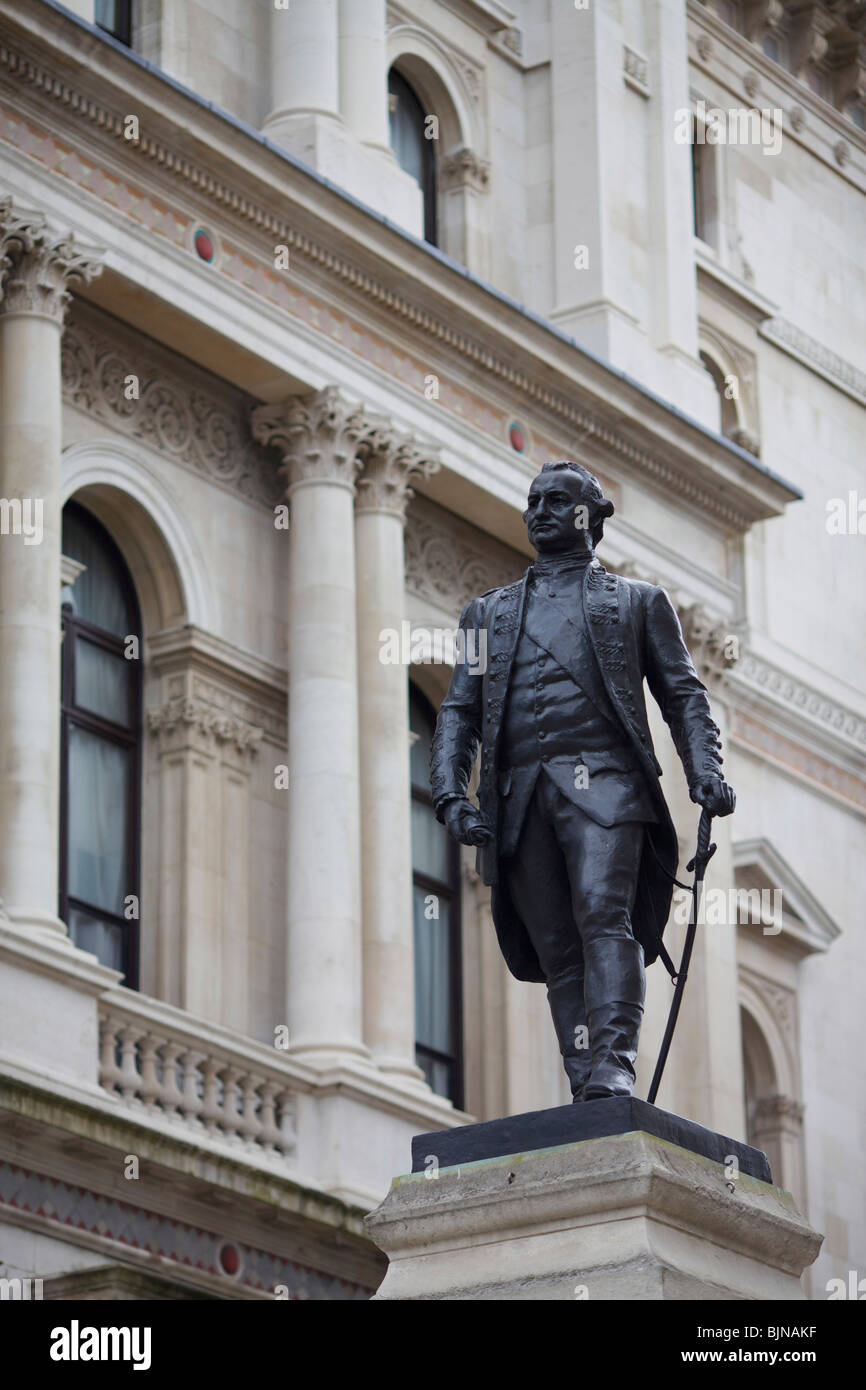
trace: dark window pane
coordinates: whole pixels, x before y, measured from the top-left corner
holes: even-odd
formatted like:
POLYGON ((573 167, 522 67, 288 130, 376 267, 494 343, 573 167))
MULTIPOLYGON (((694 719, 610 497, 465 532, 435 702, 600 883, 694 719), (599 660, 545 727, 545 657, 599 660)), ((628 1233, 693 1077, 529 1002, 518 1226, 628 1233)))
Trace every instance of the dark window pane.
POLYGON ((430 113, 426 113, 411 86, 394 68, 390 70, 388 80, 390 109, 389 126, 389 141, 400 167, 418 182, 424 199, 424 238, 432 244, 437 244, 434 140, 427 138, 427 118, 430 113))
POLYGON ((423 1049, 419 1048, 416 1057, 417 1065, 421 1068, 428 1083, 435 1093, 448 1097, 452 1097, 453 1075, 453 1064, 439 1059, 435 1059, 426 1054, 423 1049))
POLYGON ((419 1044, 447 1054, 453 1051, 451 976, 450 903, 439 898, 439 920, 425 917, 425 905, 427 894, 424 889, 416 885, 414 889, 414 910, 416 1009, 416 1040, 419 1044))
POLYGON ((80 637, 76 641, 74 703, 83 708, 118 724, 128 725, 130 717, 131 662, 80 637))
POLYGON ((95 21, 96 25, 111 34, 121 42, 129 45, 131 38, 131 0, 95 0, 95 21))
POLYGON ((74 615, 115 636, 123 637, 136 631, 135 622, 129 609, 118 556, 91 521, 89 525, 74 507, 66 506, 63 521, 63 553, 87 566, 70 589, 74 615))
POLYGON ((434 721, 419 693, 410 685, 410 728, 412 736, 410 741, 411 777, 412 784, 429 790, 430 768, 430 754, 434 721))
POLYGON ((123 970, 123 930, 116 924, 105 922, 74 907, 70 907, 68 924, 70 936, 76 946, 97 956, 102 964, 117 970, 123 970))
POLYGON ((411 818, 413 863, 414 871, 443 882, 449 880, 449 839, 445 827, 438 822, 431 806, 413 799, 411 818))
POLYGON ((68 731, 68 780, 67 815, 68 895, 121 915, 124 897, 129 890, 127 878, 127 844, 130 762, 129 750, 70 724, 68 731))

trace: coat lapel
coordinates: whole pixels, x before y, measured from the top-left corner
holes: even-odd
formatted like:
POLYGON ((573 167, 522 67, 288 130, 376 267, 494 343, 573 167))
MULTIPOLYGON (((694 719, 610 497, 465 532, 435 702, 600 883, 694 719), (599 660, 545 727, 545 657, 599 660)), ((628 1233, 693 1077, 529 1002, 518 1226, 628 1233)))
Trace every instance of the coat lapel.
POLYGON ((645 738, 639 710, 643 703, 638 704, 630 674, 623 634, 629 621, 627 587, 619 584, 617 576, 609 573, 595 560, 588 568, 584 580, 584 602, 589 638, 594 651, 603 682, 615 709, 630 735, 645 756, 645 738))

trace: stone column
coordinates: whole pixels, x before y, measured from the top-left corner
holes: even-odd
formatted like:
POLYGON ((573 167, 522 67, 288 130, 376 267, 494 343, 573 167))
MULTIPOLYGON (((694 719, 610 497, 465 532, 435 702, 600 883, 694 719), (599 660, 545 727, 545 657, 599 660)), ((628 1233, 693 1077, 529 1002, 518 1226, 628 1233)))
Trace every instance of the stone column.
POLYGON ((340 0, 339 19, 339 76, 340 108, 343 119, 359 140, 389 149, 385 0, 340 0))
POLYGON ((0 201, 0 574, 0 891, 10 920, 33 931, 66 934, 58 914, 59 766, 60 737, 61 431, 60 343, 69 282, 76 277, 90 281, 99 271, 98 258, 84 252, 71 237, 59 238, 49 232, 40 213, 16 211, 9 199, 0 201))
POLYGON ((271 19, 271 111, 264 124, 263 132, 300 155, 303 150, 295 148, 299 121, 311 123, 309 138, 315 142, 315 118, 336 118, 339 108, 338 55, 338 0, 293 0, 287 8, 273 8, 271 19))
POLYGON ((281 448, 290 504, 288 623, 288 1021, 290 1050, 323 1062, 367 1055, 362 1042, 362 986, 359 769, 354 504, 358 444, 367 427, 359 409, 345 400, 334 386, 310 396, 256 409, 252 420, 255 437, 281 448))
MULTIPOLYGON (((740 1020, 736 914, 727 912, 723 922, 710 921, 699 924, 674 1045, 674 1108, 684 1115, 733 1138, 744 1133, 742 1050, 740 1020)), ((714 719, 719 726, 726 775, 730 775, 724 673, 734 660, 726 655, 724 624, 696 605, 679 611, 685 639, 699 674, 708 689, 714 719)), ((735 884, 732 843, 735 816, 713 819, 711 839, 717 844, 717 852, 707 867, 705 889, 730 889, 735 884)), ((677 830, 687 836, 688 850, 677 877, 691 883, 684 865, 694 852, 700 809, 688 798, 684 777, 680 776, 666 790, 677 830)), ((669 1106, 671 1092, 660 1091, 659 1104, 669 1106)))
POLYGON ((431 474, 438 466, 410 437, 378 424, 361 446, 366 468, 358 485, 355 528, 356 542, 359 676, 364 992, 364 1039, 381 1068, 420 1079, 415 1057, 410 766, 407 667, 381 659, 384 632, 401 634, 404 617, 404 533, 406 502, 411 494, 407 481, 413 473, 431 474))

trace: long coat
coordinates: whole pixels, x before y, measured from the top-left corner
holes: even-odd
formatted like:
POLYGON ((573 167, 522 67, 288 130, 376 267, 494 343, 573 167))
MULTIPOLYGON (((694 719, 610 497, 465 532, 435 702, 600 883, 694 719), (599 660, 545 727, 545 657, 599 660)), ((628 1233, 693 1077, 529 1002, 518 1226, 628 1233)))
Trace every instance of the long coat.
MULTIPOLYGON (((654 753, 647 717, 643 685, 645 679, 669 727, 690 787, 706 775, 721 775, 719 731, 712 718, 706 689, 699 679, 684 641, 679 621, 667 592, 658 586, 609 574, 596 559, 587 568, 582 582, 586 623, 599 674, 615 713, 635 753, 659 820, 647 826, 632 919, 635 936, 643 944, 647 965, 656 959, 669 912, 679 852, 675 830, 660 785, 661 768, 654 753)), ((492 887, 492 912, 501 950, 511 972, 517 979, 542 982, 544 975, 526 929, 511 900, 499 869, 499 746, 513 660, 521 630, 530 570, 518 582, 486 593, 468 603, 459 622, 464 635, 463 651, 486 654, 484 662, 458 661, 438 717, 431 752, 431 785, 435 812, 441 822, 448 801, 464 796, 480 743, 479 808, 493 839, 478 849, 477 866, 483 881, 492 887)))

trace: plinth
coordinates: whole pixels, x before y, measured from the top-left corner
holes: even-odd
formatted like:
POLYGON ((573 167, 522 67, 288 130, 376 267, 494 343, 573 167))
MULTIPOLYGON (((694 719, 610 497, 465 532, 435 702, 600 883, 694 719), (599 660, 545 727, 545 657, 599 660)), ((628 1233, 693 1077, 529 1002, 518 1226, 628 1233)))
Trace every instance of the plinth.
POLYGON ((816 1257, 822 1240, 797 1211, 790 1194, 773 1185, 764 1153, 635 1099, 606 1099, 418 1136, 413 1142, 413 1172, 394 1179, 389 1196, 365 1221, 371 1237, 389 1258, 389 1269, 376 1299, 539 1300, 804 1299, 800 1276, 816 1257))

